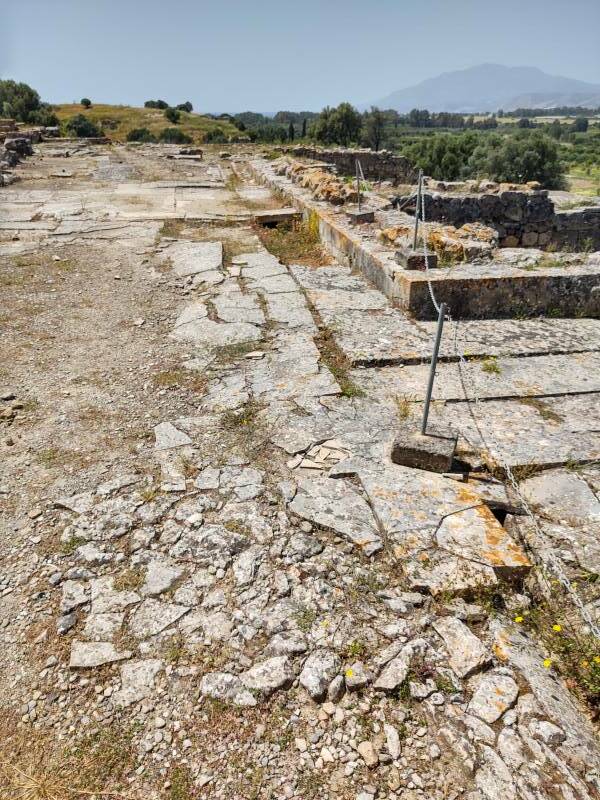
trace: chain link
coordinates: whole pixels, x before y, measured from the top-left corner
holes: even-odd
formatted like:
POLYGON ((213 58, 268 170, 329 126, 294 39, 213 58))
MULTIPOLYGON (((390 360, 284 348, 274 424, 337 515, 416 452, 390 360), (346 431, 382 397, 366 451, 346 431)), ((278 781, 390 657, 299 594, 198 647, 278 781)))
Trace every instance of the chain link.
MULTIPOLYGON (((543 556, 545 535, 537 519, 522 492, 511 468, 501 454, 502 449, 495 436, 489 429, 486 431, 487 441, 483 434, 474 413, 475 408, 479 410, 482 404, 468 367, 468 363, 458 341, 459 321, 453 319, 449 311, 445 318, 454 325, 454 355, 457 360, 462 391, 485 450, 487 451, 492 461, 501 467, 532 526, 535 537, 518 530, 524 544, 541 567, 548 590, 551 589, 548 573, 552 573, 564 589, 594 637, 600 640, 600 627, 592 617, 564 570, 560 561, 551 550, 543 556), (495 453, 489 447, 488 440, 491 440, 495 453), (465 386, 468 381, 469 389, 465 386)), ((432 285, 429 267, 429 257, 425 224, 425 194, 422 192, 420 205, 421 211, 421 221, 423 225, 423 242, 426 279, 431 300, 438 314, 441 310, 432 285)))

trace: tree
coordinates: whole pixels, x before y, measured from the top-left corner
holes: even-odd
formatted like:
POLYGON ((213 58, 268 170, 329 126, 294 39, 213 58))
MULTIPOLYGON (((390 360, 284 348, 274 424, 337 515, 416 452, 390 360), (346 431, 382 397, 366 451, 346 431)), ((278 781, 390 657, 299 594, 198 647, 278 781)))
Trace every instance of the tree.
POLYGON ((588 129, 589 123, 587 118, 582 116, 578 116, 575 120, 573 124, 573 132, 581 132, 585 133, 588 129))
POLYGON ((164 101, 159 99, 160 100, 149 100, 144 102, 144 107, 157 109, 164 110, 169 107, 168 103, 164 101))
POLYGON ((39 110, 42 106, 38 93, 28 85, 24 83, 17 83, 12 80, 0 80, 0 116, 8 118, 13 118, 18 121, 29 122, 31 114, 39 110))
POLYGON ((311 129, 311 133, 316 140, 326 144, 336 143, 346 146, 359 140, 362 124, 362 119, 360 114, 350 103, 344 102, 334 109, 326 106, 320 113, 311 129))
POLYGON ((85 97, 81 99, 80 103, 84 108, 88 109, 90 108, 92 104, 90 99, 85 97))
POLYGON ((294 125, 292 121, 290 121, 288 129, 288 138, 290 142, 293 142, 295 138, 295 132, 294 125))
POLYGON ((523 117, 518 120, 517 125, 519 128, 524 129, 530 128, 534 127, 534 125, 529 118, 525 117, 523 117))
POLYGON ((177 124, 179 122, 181 114, 177 109, 170 107, 165 110, 164 115, 168 121, 173 124, 177 124))
POLYGON ((523 131, 511 136, 488 140, 487 153, 479 149, 474 153, 469 165, 474 172, 485 175, 494 181, 521 183, 537 180, 546 189, 561 189, 564 182, 564 174, 560 156, 559 144, 538 130, 533 132, 523 131))
POLYGON ((384 114, 376 107, 372 107, 370 113, 365 115, 364 128, 364 137, 365 141, 369 147, 377 152, 380 148, 383 137, 385 122, 384 114))
POLYGON ((88 118, 81 114, 79 114, 72 117, 66 122, 65 129, 69 134, 78 138, 89 138, 101 136, 101 132, 95 124, 88 118))
POLYGON ((302 125, 301 136, 303 139, 306 138, 307 132, 307 119, 305 116, 302 121, 302 125))
POLYGON ((186 101, 186 102, 177 105, 176 108, 177 110, 187 112, 189 113, 193 111, 193 106, 191 102, 190 101, 186 101))

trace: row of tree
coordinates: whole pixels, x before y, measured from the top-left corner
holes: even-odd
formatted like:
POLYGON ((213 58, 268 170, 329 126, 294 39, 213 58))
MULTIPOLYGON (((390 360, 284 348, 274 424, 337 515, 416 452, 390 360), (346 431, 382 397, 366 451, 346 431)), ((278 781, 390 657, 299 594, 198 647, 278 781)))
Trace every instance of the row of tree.
POLYGON ((193 112, 193 104, 189 101, 172 106, 164 100, 158 99, 160 100, 146 100, 143 107, 154 109, 166 110, 172 107, 179 111, 189 112, 193 112))

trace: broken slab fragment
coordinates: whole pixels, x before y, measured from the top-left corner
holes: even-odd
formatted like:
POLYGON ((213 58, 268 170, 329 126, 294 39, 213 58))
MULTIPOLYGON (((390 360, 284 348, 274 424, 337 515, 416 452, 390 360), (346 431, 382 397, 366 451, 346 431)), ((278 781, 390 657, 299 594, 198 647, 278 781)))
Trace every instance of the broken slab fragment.
POLYGON ((155 450, 162 450, 190 445, 192 441, 189 436, 176 428, 170 422, 164 422, 155 426, 154 431, 156 441, 155 446, 155 450))
POLYGON ((291 661, 287 656, 275 656, 257 664, 239 676, 243 686, 254 692, 259 692, 264 695, 268 695, 281 688, 291 684, 295 676, 291 661))
POLYGON ((329 685, 339 672, 341 668, 341 659, 331 650, 323 648, 316 650, 309 655, 299 676, 300 683, 308 692, 313 699, 319 702, 325 698, 329 685))
POLYGON ((427 268, 432 269, 437 267, 438 263, 437 255, 433 252, 429 253, 426 260, 423 250, 416 251, 409 247, 400 246, 395 253, 395 259, 397 263, 406 269, 411 270, 424 270, 427 268))
POLYGON ((72 645, 69 666, 72 668, 93 668, 101 665, 131 658, 132 654, 129 650, 121 652, 117 651, 113 644, 108 642, 88 642, 74 641, 72 645))
POLYGON ((172 624, 189 611, 189 607, 170 603, 164 603, 150 598, 143 601, 141 605, 136 608, 129 622, 129 626, 132 633, 140 639, 156 635, 172 624))
POLYGON ((148 697, 154 689, 156 677, 163 668, 163 661, 156 659, 147 659, 126 663, 121 666, 121 688, 112 695, 112 701, 116 706, 127 707, 148 697))
POLYGON ((202 677, 200 690, 203 695, 218 700, 225 702, 229 702, 235 705, 244 707, 255 706, 257 703, 257 699, 250 690, 244 687, 239 677, 230 673, 216 672, 206 674, 202 677))
POLYGON ((509 675, 490 673, 483 677, 467 707, 468 713, 476 716, 488 723, 492 724, 503 715, 505 711, 512 707, 517 699, 519 691, 517 683, 509 675))
POLYGON ((440 473, 450 472, 457 444, 457 433, 439 426, 430 425, 424 435, 414 421, 410 421, 401 427, 392 445, 391 456, 392 462, 406 467, 440 473))
POLYGON ((382 549, 383 543, 377 529, 376 523, 368 504, 359 493, 341 480, 340 479, 305 479, 298 482, 298 492, 289 506, 290 511, 307 520, 316 524, 336 531, 363 550, 366 555, 370 556, 382 549))
POLYGON ((563 470, 550 470, 525 480, 521 483, 520 488, 528 502, 544 517, 554 522, 577 526, 582 525, 593 525, 597 526, 600 522, 600 501, 585 481, 578 475, 571 471, 563 470))
POLYGON ((485 666, 491 661, 491 655, 480 640, 459 620, 453 617, 443 617, 433 622, 433 627, 443 640, 449 655, 449 664, 458 677, 464 678, 485 666))

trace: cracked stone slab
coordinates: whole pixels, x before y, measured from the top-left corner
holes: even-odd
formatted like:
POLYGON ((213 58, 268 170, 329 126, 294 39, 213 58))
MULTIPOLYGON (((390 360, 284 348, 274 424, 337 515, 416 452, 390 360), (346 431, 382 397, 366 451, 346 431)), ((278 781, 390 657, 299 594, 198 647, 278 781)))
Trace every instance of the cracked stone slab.
POLYGON ((164 422, 154 426, 155 442, 155 450, 165 450, 189 445, 193 442, 188 435, 178 429, 169 422, 164 422))
POLYGON ((136 661, 131 661, 121 666, 121 688, 112 695, 112 700, 115 705, 122 707, 127 707, 150 696, 154 690, 156 677, 164 667, 163 661, 156 659, 145 659, 136 661))
POLYGON ((256 295, 244 294, 238 291, 231 291, 226 293, 223 292, 213 299, 213 304, 220 320, 229 323, 247 323, 257 325, 264 325, 266 321, 264 314, 257 301, 256 295))
POLYGON ((167 603, 152 599, 145 599, 134 611, 129 621, 129 627, 134 636, 141 639, 156 635, 174 623, 189 611, 189 607, 171 603, 167 603))
POLYGON ((106 642, 86 642, 74 641, 72 645, 69 666, 72 668, 92 668, 119 661, 131 658, 132 653, 128 651, 119 652, 112 643, 106 642))
POLYGON ((468 712, 491 724, 501 717, 504 713, 515 704, 519 693, 518 684, 508 675, 493 673, 484 675, 467 707, 468 712))
POLYGON ((259 341, 263 336, 258 326, 245 322, 217 322, 208 318, 208 311, 204 303, 197 301, 184 308, 175 323, 171 337, 183 341, 190 341, 209 348, 226 346, 251 341, 259 341))
POLYGON ((223 264, 223 247, 221 242, 209 242, 180 241, 169 244, 161 253, 171 259, 175 273, 181 277, 193 276, 205 272, 219 271, 223 264))
POLYGON ((132 605, 141 601, 140 595, 133 591, 119 591, 114 589, 114 577, 107 576, 100 578, 91 581, 91 614, 101 614, 113 612, 123 611, 132 605))
POLYGON ((256 664, 251 668, 240 675, 242 685, 254 692, 259 692, 265 695, 270 695, 275 691, 288 685, 294 680, 295 674, 291 661, 286 655, 272 657, 256 664))
POLYGON ((479 639, 459 620, 453 617, 443 617, 433 622, 433 627, 443 640, 449 655, 450 666, 457 676, 464 678, 488 664, 491 659, 491 654, 479 639))
POLYGON ((183 569, 173 566, 164 561, 151 561, 148 565, 145 580, 139 592, 145 596, 155 597, 171 589, 184 573, 183 569))
MULTIPOLYGON (((600 353, 576 353, 567 355, 534 356, 526 358, 500 358, 492 360, 469 361, 465 366, 457 362, 438 364, 432 398, 436 400, 463 400, 465 396, 462 380, 466 381, 468 395, 489 398, 538 397, 589 392, 600 392, 600 353)), ((429 365, 407 365, 399 367, 386 367, 378 370, 368 369, 355 369, 350 374, 352 381, 370 395, 393 398, 402 395, 421 402, 425 396, 430 370, 429 365)))
POLYGON ((367 555, 372 555, 382 549, 383 545, 375 520, 367 502, 353 489, 341 480, 327 478, 316 480, 305 479, 298 482, 298 492, 288 507, 291 512, 318 525, 331 529, 342 535, 361 549, 367 555))

